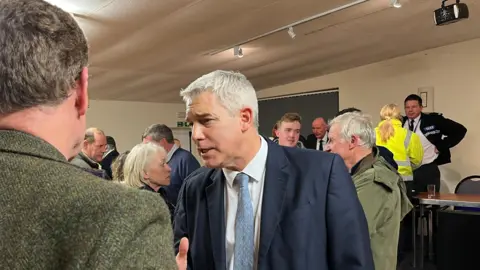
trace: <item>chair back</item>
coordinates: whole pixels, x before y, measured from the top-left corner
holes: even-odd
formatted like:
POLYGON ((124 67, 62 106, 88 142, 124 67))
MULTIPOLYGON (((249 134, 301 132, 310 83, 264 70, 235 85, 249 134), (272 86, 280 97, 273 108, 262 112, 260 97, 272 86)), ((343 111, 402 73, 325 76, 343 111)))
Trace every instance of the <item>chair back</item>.
MULTIPOLYGON (((469 194, 480 195, 480 175, 473 175, 465 178, 458 183, 455 189, 455 193, 458 194, 469 194)), ((468 207, 456 207, 453 209, 458 210, 480 212, 480 208, 468 207)))
POLYGON ((465 178, 458 183, 455 189, 455 193, 458 194, 479 194, 480 196, 480 175, 473 175, 465 178))

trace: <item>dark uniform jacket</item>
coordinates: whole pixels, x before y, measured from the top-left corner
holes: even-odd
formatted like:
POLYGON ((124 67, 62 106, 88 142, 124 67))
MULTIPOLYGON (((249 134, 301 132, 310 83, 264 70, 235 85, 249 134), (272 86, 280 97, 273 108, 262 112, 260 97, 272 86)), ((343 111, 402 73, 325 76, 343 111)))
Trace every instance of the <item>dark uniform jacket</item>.
MULTIPOLYGON (((458 144, 465 137, 467 130, 464 126, 450 119, 446 118, 441 114, 437 113, 430 113, 428 114, 422 113, 420 117, 420 124, 418 127, 426 138, 436 147, 440 154, 434 162, 439 165, 446 164, 451 162, 451 156, 450 149, 458 144)), ((402 124, 404 125, 408 118, 404 116, 402 124)))

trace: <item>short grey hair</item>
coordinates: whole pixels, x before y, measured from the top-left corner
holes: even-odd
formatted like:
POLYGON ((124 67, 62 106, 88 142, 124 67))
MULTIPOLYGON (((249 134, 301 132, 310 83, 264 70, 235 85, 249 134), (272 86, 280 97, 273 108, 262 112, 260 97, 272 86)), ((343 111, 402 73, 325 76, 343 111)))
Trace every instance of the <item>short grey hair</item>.
POLYGON ((127 186, 136 188, 140 188, 144 185, 144 181, 143 174, 145 169, 149 164, 152 158, 155 154, 162 153, 166 156, 167 154, 164 148, 157 144, 153 143, 140 143, 133 147, 126 157, 125 161, 123 165, 123 180, 120 181, 127 186))
POLYGON ((187 108, 192 102, 195 97, 205 91, 210 91, 217 97, 221 104, 223 106, 233 115, 245 107, 251 108, 253 113, 253 121, 256 128, 258 129, 259 124, 258 113, 258 102, 255 89, 248 79, 242 74, 237 72, 217 70, 205 75, 204 75, 193 82, 186 88, 181 91, 180 94, 186 104, 187 108))
POLYGON ((330 126, 337 125, 340 127, 340 136, 345 140, 350 140, 355 135, 359 137, 360 141, 360 146, 367 148, 371 148, 375 145, 376 141, 375 135, 375 131, 370 117, 362 113, 358 112, 353 112, 340 115, 336 117, 330 122, 330 126))
POLYGON ((0 114, 9 114, 34 107, 41 106, 55 106, 67 99, 79 78, 83 68, 87 66, 88 60, 88 45, 83 32, 72 16, 63 10, 44 1, 18 0, 0 0, 0 9, 0 114))
POLYGON ((167 126, 163 124, 154 124, 150 126, 146 128, 146 129, 142 135, 142 140, 149 136, 151 136, 152 140, 156 142, 160 142, 161 140, 165 138, 167 142, 171 144, 174 143, 174 138, 172 130, 167 126))
POLYGON ((105 136, 105 132, 97 128, 93 127, 90 128, 88 128, 85 132, 84 140, 85 140, 90 144, 94 142, 95 142, 95 134, 100 134, 105 136))

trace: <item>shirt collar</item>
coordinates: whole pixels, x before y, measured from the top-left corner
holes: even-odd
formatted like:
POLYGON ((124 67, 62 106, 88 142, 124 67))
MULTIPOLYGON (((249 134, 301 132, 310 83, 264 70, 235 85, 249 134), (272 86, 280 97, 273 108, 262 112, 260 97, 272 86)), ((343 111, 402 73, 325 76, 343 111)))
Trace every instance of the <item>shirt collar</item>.
POLYGON ((317 139, 318 142, 319 140, 325 142, 328 140, 328 133, 327 131, 322 139, 315 138, 317 139))
POLYGON ((168 163, 172 157, 176 150, 178 150, 178 146, 175 144, 173 144, 172 148, 170 150, 167 154, 166 161, 168 163))
POLYGON ((419 121, 421 117, 421 113, 420 115, 413 119, 413 122, 414 124, 419 122, 419 121))
MULTIPOLYGON (((266 166, 266 162, 268 153, 268 145, 264 138, 260 137, 261 142, 261 146, 254 158, 249 162, 242 172, 246 174, 255 181, 261 181, 264 175, 266 166)), ((226 178, 228 186, 233 186, 233 182, 239 171, 234 171, 224 168, 222 170, 226 178)))

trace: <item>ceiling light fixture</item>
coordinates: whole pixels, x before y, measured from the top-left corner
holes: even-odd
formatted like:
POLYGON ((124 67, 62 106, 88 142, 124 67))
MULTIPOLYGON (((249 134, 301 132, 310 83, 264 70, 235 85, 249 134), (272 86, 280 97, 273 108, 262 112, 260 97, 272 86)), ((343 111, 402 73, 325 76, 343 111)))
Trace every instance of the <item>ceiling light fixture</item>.
MULTIPOLYGON (((344 10, 369 1, 370 0, 353 0, 353 2, 340 6, 334 8, 303 19, 284 26, 278 28, 265 33, 261 34, 235 44, 206 53, 205 55, 208 55, 212 56, 231 49, 237 46, 243 45, 276 33, 282 31, 284 31, 299 25, 321 18, 339 11, 344 10)), ((395 0, 390 0, 393 1, 395 0)))
POLYGON ((401 5, 400 0, 391 0, 392 6, 396 8, 400 8, 402 7, 402 3, 401 5))
POLYGON ((241 47, 239 46, 235 46, 234 49, 234 56, 236 56, 237 58, 241 58, 245 55, 243 55, 243 51, 241 47))
POLYGON ((289 27, 288 31, 287 31, 290 37, 293 39, 297 36, 296 35, 293 29, 293 27, 289 27))

